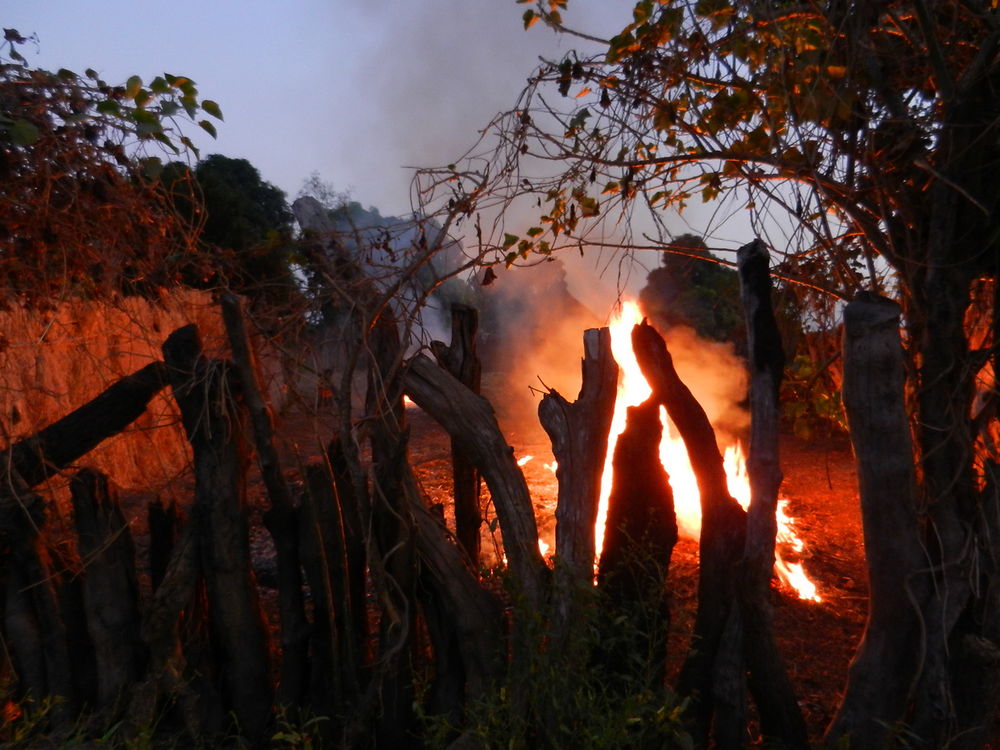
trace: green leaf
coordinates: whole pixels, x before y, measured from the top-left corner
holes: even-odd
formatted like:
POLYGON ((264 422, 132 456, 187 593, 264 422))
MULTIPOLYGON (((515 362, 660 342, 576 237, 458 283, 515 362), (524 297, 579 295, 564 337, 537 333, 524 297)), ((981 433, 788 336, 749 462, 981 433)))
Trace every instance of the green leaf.
POLYGON ((535 226, 537 227, 532 227, 527 230, 526 234, 530 237, 536 237, 540 235, 544 232, 543 228, 535 226))
POLYGON ((512 246, 518 242, 518 236, 509 233, 505 233, 502 245, 504 249, 508 248, 512 246))
POLYGON ((181 107, 176 101, 170 100, 161 101, 159 108, 162 117, 171 117, 179 111, 181 107))
POLYGON ((207 120, 202 120, 198 122, 199 126, 208 133, 214 138, 218 137, 217 136, 217 132, 215 127, 212 123, 207 120))
POLYGON ((61 68, 56 72, 60 79, 67 82, 72 82, 78 78, 77 73, 65 68, 61 68))
POLYGON ((167 134, 161 130, 152 133, 154 139, 158 141, 170 149, 173 153, 178 154, 179 150, 167 134))
POLYGON ((141 90, 142 88, 142 79, 137 75, 132 75, 127 81, 125 87, 125 96, 130 99, 134 99, 141 90))
POLYGON ((35 143, 39 139, 40 135, 38 128, 28 120, 18 119, 13 122, 9 129, 12 139, 15 145, 20 146, 29 146, 35 143))
POLYGON ((210 115, 221 121, 224 119, 219 105, 214 100, 203 100, 200 105, 204 111, 210 115))
POLYGON ((97 101, 96 108, 97 112, 103 115, 120 116, 121 114, 121 109, 117 102, 111 100, 97 101))
POLYGON ((150 89, 157 94, 165 94, 170 92, 171 88, 163 76, 158 76, 150 83, 150 89))
POLYGON ((137 107, 142 108, 152 100, 152 95, 150 91, 145 89, 142 89, 135 95, 134 100, 137 107))
POLYGON ((522 17, 524 28, 526 30, 528 29, 538 21, 538 17, 537 13, 533 10, 529 9, 530 10, 525 11, 522 17))
POLYGON ((153 156, 146 158, 141 161, 141 170, 143 175, 150 181, 155 181, 159 179, 162 174, 164 167, 162 160, 158 157, 153 156))

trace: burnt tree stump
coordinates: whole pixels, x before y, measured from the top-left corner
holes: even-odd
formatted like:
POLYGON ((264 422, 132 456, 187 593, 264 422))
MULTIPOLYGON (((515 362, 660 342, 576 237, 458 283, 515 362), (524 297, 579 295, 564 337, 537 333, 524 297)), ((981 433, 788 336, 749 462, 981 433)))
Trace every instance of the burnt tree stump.
POLYGON ((619 437, 613 457, 614 481, 611 491, 598 577, 599 588, 607 596, 605 619, 612 622, 623 616, 628 620, 625 629, 617 628, 607 641, 611 646, 604 649, 604 660, 610 672, 647 679, 650 689, 659 689, 664 683, 669 611, 666 598, 666 578, 678 533, 672 490, 659 456, 659 447, 662 430, 659 402, 651 399, 638 406, 628 408, 626 427, 619 437), (635 654, 648 656, 641 675, 636 675, 635 654))
POLYGON ((581 389, 576 402, 570 403, 558 392, 551 390, 543 396, 538 408, 539 419, 550 439, 557 464, 558 495, 556 513, 556 590, 554 596, 555 617, 551 636, 556 648, 564 648, 572 640, 571 631, 586 624, 582 615, 593 582, 595 557, 595 529, 609 433, 613 417, 619 368, 612 355, 609 328, 585 330, 581 389))
POLYGON ((692 645, 682 667, 678 687, 680 693, 693 699, 695 741, 705 744, 711 733, 720 747, 735 748, 745 746, 746 706, 742 648, 732 648, 733 643, 741 643, 742 624, 739 608, 734 605, 738 595, 739 568, 745 545, 746 513, 730 495, 722 457, 712 427, 704 410, 678 376, 665 343, 655 329, 644 321, 633 328, 632 341, 637 360, 653 391, 652 399, 662 404, 684 440, 700 492, 702 516, 697 610, 692 645))

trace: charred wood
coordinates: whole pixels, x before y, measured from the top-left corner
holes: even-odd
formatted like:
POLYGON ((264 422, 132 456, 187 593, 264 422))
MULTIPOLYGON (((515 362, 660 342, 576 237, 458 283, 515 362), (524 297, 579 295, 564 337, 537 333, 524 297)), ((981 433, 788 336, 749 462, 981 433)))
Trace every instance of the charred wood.
POLYGON ((886 742, 892 726, 904 716, 920 663, 920 603, 923 599, 917 574, 927 566, 920 540, 916 506, 916 482, 910 429, 904 400, 905 386, 904 358, 899 335, 900 309, 893 301, 863 292, 844 309, 844 378, 843 395, 857 466, 870 593, 868 618, 863 636, 851 664, 844 697, 825 738, 829 744, 847 737, 853 747, 880 747, 886 742))
MULTIPOLYGON (((18 476, 25 487, 30 488, 52 476, 66 466, 87 453, 104 440, 122 431, 144 412, 149 402, 166 384, 164 363, 154 362, 117 382, 89 402, 30 437, 19 441, 0 454, 0 482, 5 489, 13 487, 12 475, 18 476)), ((0 493, 0 502, 11 503, 9 492, 0 493)))
POLYGON ((347 707, 358 700, 362 645, 355 628, 355 620, 351 598, 348 562, 340 505, 333 479, 327 466, 314 464, 306 467, 306 482, 300 515, 300 524, 302 562, 313 600, 313 619, 309 673, 309 705, 316 715, 343 716, 347 707))
POLYGON ((385 310, 371 329, 369 343, 373 362, 368 374, 368 411, 372 418, 370 430, 372 457, 372 498, 373 553, 370 562, 382 589, 379 628, 379 662, 384 667, 380 672, 382 712, 376 728, 377 744, 386 747, 400 747, 412 742, 417 729, 414 709, 414 649, 417 611, 416 590, 416 554, 414 521, 404 484, 409 474, 408 449, 409 430, 406 426, 401 379, 401 347, 395 323, 385 310))
POLYGON ((552 441, 553 453, 557 462, 558 496, 556 512, 556 590, 553 604, 555 612, 552 635, 556 645, 570 641, 570 630, 583 622, 581 609, 592 586, 595 557, 595 529, 608 439, 617 391, 618 367, 612 355, 609 328, 587 330, 584 334, 584 357, 582 363, 582 385, 577 400, 571 404, 554 389, 544 395, 539 405, 539 420, 552 441))
POLYGON ((529 491, 523 474, 514 459, 513 450, 503 437, 490 404, 486 399, 474 393, 425 356, 419 355, 410 360, 404 379, 406 394, 466 447, 469 455, 478 467, 490 491, 499 519, 505 551, 524 598, 526 607, 538 613, 545 592, 548 572, 538 547, 538 533, 529 491))
POLYGON ((651 326, 644 322, 633 328, 632 342, 638 363, 653 391, 652 399, 662 404, 684 440, 700 492, 702 517, 697 611, 691 648, 682 667, 678 687, 680 693, 693 699, 695 740, 705 744, 711 731, 720 746, 740 747, 745 744, 744 709, 731 703, 739 698, 726 688, 738 678, 732 672, 742 666, 735 660, 718 658, 725 643, 743 636, 733 631, 735 627, 733 608, 737 595, 738 570, 745 545, 745 512, 729 494, 723 460, 710 423, 704 410, 678 376, 664 341, 651 326))
POLYGON ((628 407, 626 428, 619 437, 613 457, 614 480, 609 499, 604 543, 599 566, 598 584, 606 599, 607 611, 602 619, 614 622, 620 618, 628 620, 625 628, 615 627, 604 649, 603 660, 611 673, 626 672, 623 676, 645 678, 651 690, 663 686, 665 675, 666 640, 669 623, 669 611, 666 598, 666 578, 678 533, 672 492, 659 456, 659 447, 662 431, 659 403, 651 399, 636 407, 628 407), (642 664, 643 675, 633 674, 637 664, 642 664), (645 663, 635 660, 637 654, 646 658, 645 663))
MULTIPOLYGON (((481 485, 481 477, 473 461, 469 458, 460 441, 453 437, 451 443, 453 475, 456 536, 475 567, 479 566, 480 554, 480 529, 482 520, 479 502, 481 485)), ((476 335, 478 328, 478 312, 475 308, 454 304, 451 308, 452 332, 451 343, 447 346, 440 342, 432 342, 432 349, 439 364, 474 393, 479 394, 481 382, 481 365, 476 350, 476 335)))
POLYGON ((256 358, 246 327, 240 300, 229 291, 219 299, 241 393, 248 409, 262 478, 270 500, 270 507, 265 513, 264 522, 274 541, 276 551, 281 631, 281 667, 279 703, 285 705, 297 704, 304 694, 308 669, 308 624, 306 619, 298 545, 298 522, 291 494, 282 472, 280 460, 274 444, 274 430, 272 412, 264 397, 259 380, 256 358))
POLYGON ((6 575, 5 626, 15 667, 21 677, 21 688, 38 701, 50 697, 56 699, 53 717, 56 724, 64 724, 74 718, 76 702, 73 686, 72 660, 69 652, 67 633, 54 583, 54 577, 40 534, 45 522, 45 507, 41 498, 23 490, 10 503, 0 510, 0 529, 7 552, 4 566, 6 575))
POLYGON ((231 385, 230 368, 223 362, 204 358, 196 328, 192 325, 173 332, 162 347, 173 392, 181 411, 183 423, 194 453, 195 475, 195 511, 204 514, 200 526, 199 553, 207 589, 212 630, 219 647, 222 691, 242 730, 250 738, 260 737, 269 718, 272 699, 268 660, 267 635, 250 566, 248 524, 245 499, 244 454, 237 429, 240 421, 228 392, 231 385))
POLYGON ((150 538, 149 547, 151 587, 154 593, 159 587, 165 576, 174 546, 176 544, 178 532, 182 519, 176 503, 172 501, 165 506, 161 499, 157 498, 148 504, 147 511, 147 518, 150 538))
POLYGON ((141 640, 138 587, 135 569, 135 554, 130 530, 118 504, 117 498, 105 475, 85 469, 74 475, 71 486, 75 525, 77 530, 79 550, 85 568, 82 580, 86 624, 95 657, 98 684, 97 708, 110 709, 125 699, 127 689, 140 678, 145 667, 146 653, 141 640))
POLYGON ((744 650, 751 692, 759 711, 762 734, 789 748, 807 748, 808 740, 805 722, 774 637, 773 614, 769 598, 769 586, 774 566, 778 493, 782 478, 779 459, 779 414, 778 399, 785 357, 772 306, 768 250, 759 238, 738 250, 738 268, 746 323, 751 376, 750 388, 751 432, 747 467, 751 491, 742 574, 741 604, 744 635, 744 650))

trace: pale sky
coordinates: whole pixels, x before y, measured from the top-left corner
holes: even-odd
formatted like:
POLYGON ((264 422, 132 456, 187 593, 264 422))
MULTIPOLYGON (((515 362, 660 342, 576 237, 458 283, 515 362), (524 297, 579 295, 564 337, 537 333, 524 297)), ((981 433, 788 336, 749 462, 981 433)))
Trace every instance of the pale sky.
MULTIPOLYGON (((215 153, 247 159, 293 199, 306 178, 314 171, 338 190, 349 191, 361 204, 377 206, 384 215, 409 213, 409 173, 402 167, 448 164, 462 154, 494 114, 510 107, 541 55, 558 57, 576 44, 538 25, 525 32, 520 18, 524 7, 511 0, 177 0, 165 4, 128 0, 6 0, 2 26, 38 36, 39 46, 23 49, 30 64, 52 69, 97 70, 111 84, 138 73, 146 82, 164 72, 186 75, 196 81, 201 97, 218 101, 225 116, 216 142, 193 126, 190 131, 204 154, 215 153)), ((630 21, 632 0, 574 0, 566 20, 605 39, 630 21)))

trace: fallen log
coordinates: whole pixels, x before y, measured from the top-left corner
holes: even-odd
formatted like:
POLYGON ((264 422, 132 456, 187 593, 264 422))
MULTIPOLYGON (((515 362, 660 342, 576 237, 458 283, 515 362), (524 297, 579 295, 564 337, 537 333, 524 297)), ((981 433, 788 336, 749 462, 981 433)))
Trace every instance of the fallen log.
POLYGON ((11 489, 20 486, 31 488, 53 475, 91 450, 104 440, 119 433, 143 413, 152 397, 166 386, 166 370, 163 362, 154 362, 121 379, 90 401, 32 436, 19 441, 0 454, 0 503, 11 503, 11 489))

